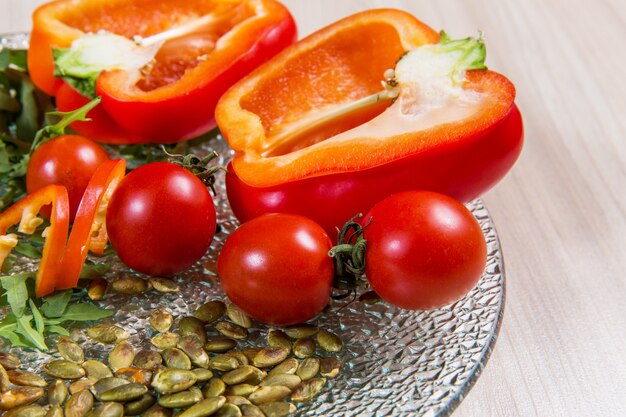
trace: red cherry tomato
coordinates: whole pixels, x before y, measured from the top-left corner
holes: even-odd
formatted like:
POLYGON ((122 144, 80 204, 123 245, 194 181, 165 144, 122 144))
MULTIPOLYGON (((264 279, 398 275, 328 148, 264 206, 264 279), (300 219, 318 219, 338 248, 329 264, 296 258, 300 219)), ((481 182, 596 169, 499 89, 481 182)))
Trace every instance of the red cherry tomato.
POLYGON ((205 185, 189 171, 179 166, 164 162, 157 162, 144 165, 128 174, 116 189, 109 203, 106 218, 106 223, 110 242, 120 258, 125 264, 139 272, 151 275, 170 275, 186 269, 199 260, 206 252, 214 236, 216 225, 216 212, 211 196, 205 185))
POLYGON ((62 135, 44 143, 33 152, 27 168, 26 179, 27 190, 29 194, 46 186, 52 184, 64 186, 68 192, 70 208, 70 220, 74 219, 80 202, 89 181, 98 167, 109 158, 105 150, 96 143, 89 139, 82 136, 72 135, 62 135))
POLYGON ((302 216, 286 214, 268 214, 254 219, 244 224, 228 238, 218 258, 217 269, 224 290, 232 302, 252 317, 262 322, 278 325, 287 325, 303 322, 312 318, 321 312, 328 303, 333 279, 333 260, 327 255, 332 245, 328 236, 318 224, 302 216))
POLYGON ((426 191, 411 191, 393 195, 376 204, 363 219, 363 224, 372 221, 364 230, 364 237, 367 241, 366 262, 366 275, 374 290, 386 301, 402 308, 417 310, 443 307, 461 298, 474 287, 484 271, 487 253, 485 240, 480 226, 469 210, 462 204, 448 196, 426 191))

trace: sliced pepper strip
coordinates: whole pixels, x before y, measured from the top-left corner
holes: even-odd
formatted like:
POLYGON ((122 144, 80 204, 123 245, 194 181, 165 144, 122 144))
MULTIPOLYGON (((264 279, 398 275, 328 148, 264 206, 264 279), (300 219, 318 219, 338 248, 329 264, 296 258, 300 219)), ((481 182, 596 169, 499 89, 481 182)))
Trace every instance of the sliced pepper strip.
MULTIPOLYGON (((69 224, 69 201, 66 188, 56 185, 49 185, 25 197, 10 207, 0 215, 0 241, 6 245, 17 244, 16 236, 6 235, 9 228, 19 223, 18 232, 31 235, 43 220, 37 216, 44 206, 51 205, 50 226, 46 228, 42 234, 45 238, 41 259, 36 277, 35 291, 38 298, 47 295, 54 291, 61 267, 62 259, 68 234, 69 224)), ((0 267, 4 261, 4 257, 0 257, 0 267)))
POLYGON ((62 262, 62 272, 57 281, 57 289, 66 289, 76 287, 86 258, 89 250, 99 254, 103 253, 108 239, 105 222, 106 210, 109 200, 117 186, 125 174, 126 163, 124 159, 107 161, 98 168, 91 179, 86 189, 78 209, 77 216, 72 228, 62 262))

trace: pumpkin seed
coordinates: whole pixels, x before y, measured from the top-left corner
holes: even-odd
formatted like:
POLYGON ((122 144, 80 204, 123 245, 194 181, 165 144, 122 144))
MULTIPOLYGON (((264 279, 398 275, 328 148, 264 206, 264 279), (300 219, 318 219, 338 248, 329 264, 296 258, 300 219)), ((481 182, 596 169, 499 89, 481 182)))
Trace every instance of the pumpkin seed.
POLYGON ((250 317, 238 307, 232 303, 227 304, 227 315, 230 320, 234 323, 244 328, 249 329, 252 327, 252 321, 250 317))
POLYGON ((93 396, 90 391, 84 390, 71 395, 67 401, 64 409, 64 413, 65 417, 83 417, 92 409, 94 402, 93 396))
POLYGON ((304 381, 296 387, 291 395, 292 401, 299 403, 306 402, 310 400, 320 392, 326 383, 326 379, 322 378, 314 378, 304 381))
POLYGON ((220 395, 224 394, 226 388, 226 384, 219 378, 214 377, 209 380, 205 385, 202 390, 202 392, 205 398, 216 397, 220 396, 220 395))
POLYGON ((237 324, 232 323, 228 322, 218 322, 215 326, 216 330, 223 335, 230 338, 239 340, 247 338, 248 334, 247 329, 237 324))
POLYGON ((18 386, 14 386, 9 390, 0 394, 0 410, 7 410, 30 404, 36 401, 44 395, 44 391, 41 387, 18 386))
POLYGON ((315 353, 316 348, 314 340, 310 338, 303 338, 295 341, 293 345, 293 351, 294 355, 300 358, 305 358, 313 356, 315 353))
POLYGON ((130 334, 118 326, 105 324, 100 324, 87 329, 87 336, 93 340, 105 344, 115 344, 127 339, 130 337, 130 334))
POLYGON ((171 409, 167 409, 162 407, 157 404, 155 404, 145 412, 142 415, 142 417, 172 417, 173 413, 171 409))
POLYGON ((298 339, 307 338, 311 337, 317 334, 319 330, 319 328, 313 325, 307 324, 298 324, 300 325, 289 326, 283 330, 285 334, 294 339, 298 339))
POLYGON ((249 365, 245 365, 226 373, 222 376, 222 380, 228 385, 233 385, 242 383, 257 384, 267 376, 267 373, 253 366, 249 365))
POLYGON ((248 347, 250 348, 246 348, 241 351, 247 358, 250 364, 254 361, 254 358, 258 352, 262 349, 259 347, 248 347))
POLYGON ((242 412, 243 416, 248 417, 266 417, 262 410, 257 406, 252 404, 243 404, 239 406, 242 412))
POLYGON ((123 342, 116 345, 110 352, 108 356, 108 360, 109 366, 114 372, 121 368, 126 368, 131 366, 133 362, 135 355, 134 348, 129 342, 123 342))
POLYGON ((118 387, 129 384, 130 382, 124 379, 115 377, 107 377, 99 380, 94 384, 90 391, 94 394, 97 399, 101 401, 101 395, 106 392, 118 387))
POLYGON ((151 350, 141 350, 135 357, 133 363, 136 367, 147 370, 153 370, 164 362, 163 361, 161 354, 155 351, 151 350))
POLYGON ((165 364, 168 368, 188 370, 191 370, 192 366, 190 358, 181 350, 177 348, 168 348, 162 352, 162 356, 165 364))
POLYGON ((60 405, 56 404, 52 405, 50 405, 50 406, 44 417, 64 417, 64 413, 63 410, 60 405))
POLYGON ((67 379, 78 379, 84 377, 86 373, 83 367, 69 360, 62 359, 60 360, 54 360, 44 365, 43 365, 42 369, 50 376, 54 378, 67 379))
POLYGON ((273 402, 279 401, 285 398, 291 394, 291 390, 284 386, 267 386, 261 387, 250 395, 248 398, 252 403, 256 405, 273 402))
POLYGON ((88 379, 95 383, 96 382, 101 379, 111 377, 114 375, 109 368, 103 363, 99 361, 95 360, 86 360, 82 365, 86 372, 88 379))
POLYGON ((48 403, 52 405, 60 405, 64 402, 67 397, 68 393, 68 389, 63 380, 58 379, 51 382, 48 386, 48 403))
POLYGON ((283 347, 287 349, 291 352, 292 347, 292 343, 290 339, 287 334, 280 330, 276 329, 270 329, 267 335, 267 342, 269 346, 276 347, 283 347))
POLYGON ((163 407, 168 408, 182 408, 189 407, 197 403, 203 399, 202 393, 198 390, 190 390, 192 389, 161 396, 158 400, 158 404, 163 407))
POLYGON ((216 356, 211 359, 209 364, 209 368, 220 371, 227 372, 235 369, 239 367, 240 365, 239 361, 234 357, 225 354, 221 354, 216 356))
POLYGON ((6 369, 1 365, 0 366, 0 393, 3 393, 9 390, 11 382, 8 374, 6 369))
POLYGON ((179 287, 173 280, 160 277, 150 277, 148 280, 148 284, 158 292, 163 293, 175 293, 180 291, 179 287))
POLYGON ((0 351, 0 365, 4 367, 6 370, 10 370, 19 368, 21 364, 21 363, 20 359, 16 356, 9 353, 0 351))
POLYGON ((155 336, 151 339, 151 343, 156 347, 161 350, 171 348, 175 348, 177 344, 180 339, 180 335, 176 333, 172 333, 164 332, 166 333, 161 333, 155 336))
POLYGON ((159 308, 151 313, 149 317, 149 322, 152 327, 158 332, 163 333, 168 332, 172 326, 174 321, 172 314, 163 308, 159 308))
POLYGON ((338 376, 341 369, 342 364, 338 359, 331 357, 327 357, 320 360, 320 374, 324 377, 334 378, 338 376))
POLYGON ((255 366, 260 367, 269 367, 274 366, 280 363, 286 359, 289 354, 289 349, 281 346, 272 346, 261 349, 254 358, 253 362, 255 366))
POLYGON ((226 353, 227 356, 235 357, 241 366, 245 365, 249 365, 250 363, 246 355, 245 355, 240 351, 231 351, 226 353))
POLYGON ((113 290, 119 293, 124 294, 133 295, 141 293, 147 290, 148 286, 147 282, 143 279, 138 277, 132 276, 127 276, 125 277, 121 277, 112 282, 111 286, 113 290))
POLYGON ((249 384, 245 383, 233 385, 226 387, 225 394, 229 396, 240 396, 244 397, 248 396, 260 388, 258 385, 249 384))
POLYGON ((219 409, 217 413, 214 413, 215 417, 242 417, 242 413, 238 406, 234 404, 228 403, 226 403, 219 409))
POLYGON ((328 352, 339 352, 343 348, 343 344, 340 338, 335 334, 325 330, 321 329, 316 335, 316 339, 321 348, 328 352))
POLYGON ((16 408, 12 409, 4 413, 3 417, 45 417, 46 411, 42 406, 38 405, 26 405, 16 408))
POLYGON ((147 370, 142 369, 133 367, 128 367, 126 368, 121 368, 115 372, 115 376, 121 378, 125 379, 133 383, 136 383, 144 385, 148 385, 152 377, 152 372, 147 370))
POLYGON ((217 397, 208 398, 201 401, 182 412, 178 417, 206 417, 215 413, 224 405, 226 401, 225 397, 221 396, 215 396, 217 397))
POLYGON ((84 390, 89 389, 93 386, 93 382, 87 379, 81 379, 70 384, 69 388, 69 392, 70 394, 74 394, 80 391, 84 390))
POLYGON ((242 396, 232 395, 230 396, 226 396, 226 402, 232 404, 239 406, 243 405, 244 404, 252 404, 249 400, 242 396))
POLYGON ((166 369, 159 372, 155 375, 151 384, 155 391, 161 394, 169 394, 185 390, 191 387, 197 382, 197 378, 196 374, 188 370, 170 369, 166 369))
POLYGON ((235 348, 237 346, 237 342, 234 340, 226 337, 218 336, 214 336, 208 338, 204 346, 204 349, 209 352, 219 353, 223 353, 235 348))
POLYGON ((142 414, 156 403, 155 397, 148 393, 146 393, 139 398, 133 401, 126 402, 123 407, 124 412, 122 413, 126 416, 136 416, 142 414))
POLYGON ((122 404, 115 402, 107 402, 100 405, 88 413, 86 417, 124 417, 124 407, 122 404))
POLYGON ((320 363, 319 359, 312 357, 303 360, 300 364, 296 372, 296 374, 304 381, 313 378, 318 374, 320 367, 320 363))
POLYGON ((298 360, 295 358, 287 358, 282 362, 269 371, 269 376, 280 374, 295 374, 298 368, 299 364, 298 360))
POLYGON ((266 417, 286 417, 297 410, 294 404, 283 402, 272 402, 270 403, 260 404, 259 407, 262 411, 266 417))
POLYGON ((129 383, 111 389, 101 393, 99 397, 99 401, 110 401, 123 402, 135 400, 141 397, 147 393, 148 389, 145 385, 134 383, 129 383))
POLYGON ((203 322, 195 317, 188 316, 182 318, 179 322, 178 327, 178 331, 181 336, 190 336, 188 335, 196 336, 200 341, 203 346, 207 342, 207 337, 206 330, 203 322))
POLYGON ((302 380, 299 376, 290 374, 275 374, 268 377, 262 381, 261 380, 260 386, 267 386, 278 385, 285 386, 292 390, 300 384, 302 380))
POLYGON ((70 338, 66 336, 61 336, 57 343, 57 347, 60 355, 65 359, 79 364, 84 362, 84 351, 75 341, 70 338))
POLYGON ((207 353, 203 348, 203 345, 198 338, 194 336, 189 335, 181 337, 177 345, 179 349, 183 351, 190 359, 192 364, 202 368, 207 368, 209 364, 209 357, 207 353))
POLYGON ((206 303, 202 305, 195 311, 193 315, 198 319, 205 323, 209 324, 214 322, 223 316, 226 310, 226 305, 221 301, 215 300, 206 303))
POLYGON ((102 299, 106 293, 108 285, 108 281, 103 278, 95 278, 90 281, 87 287, 87 294, 90 299, 96 301, 102 299))
POLYGON ((213 372, 207 369, 203 368, 196 368, 191 370, 196 376, 197 378, 197 382, 205 382, 209 380, 214 376, 213 372))

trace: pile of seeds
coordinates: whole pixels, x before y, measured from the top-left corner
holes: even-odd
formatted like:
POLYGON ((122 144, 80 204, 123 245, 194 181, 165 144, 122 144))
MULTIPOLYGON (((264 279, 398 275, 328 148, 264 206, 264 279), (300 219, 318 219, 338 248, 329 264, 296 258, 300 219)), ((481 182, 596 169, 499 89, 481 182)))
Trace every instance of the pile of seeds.
POLYGON ((130 416, 159 417, 256 416, 275 417, 286 416, 296 410, 295 404, 309 401, 323 389, 328 378, 334 378, 340 373, 340 361, 332 356, 322 357, 315 353, 331 354, 342 350, 342 342, 336 335, 308 324, 268 330, 265 347, 241 346, 253 324, 249 317, 233 304, 226 305, 220 301, 210 301, 196 310, 192 316, 182 317, 178 322, 177 332, 172 332, 174 317, 164 309, 155 310, 149 318, 150 325, 158 333, 150 340, 155 349, 137 351, 127 340, 130 335, 120 327, 113 325, 97 325, 87 330, 88 337, 101 343, 115 345, 108 354, 107 364, 98 360, 85 360, 83 349, 69 337, 60 337, 57 346, 61 357, 44 365, 42 371, 53 380, 49 383, 36 374, 20 370, 20 361, 15 356, 0 352, 0 410, 6 410, 5 417, 115 417, 130 416), (213 324, 220 336, 207 336, 207 324, 213 324), (47 386, 47 405, 41 404, 47 386), (229 320, 222 319, 225 314, 229 320))

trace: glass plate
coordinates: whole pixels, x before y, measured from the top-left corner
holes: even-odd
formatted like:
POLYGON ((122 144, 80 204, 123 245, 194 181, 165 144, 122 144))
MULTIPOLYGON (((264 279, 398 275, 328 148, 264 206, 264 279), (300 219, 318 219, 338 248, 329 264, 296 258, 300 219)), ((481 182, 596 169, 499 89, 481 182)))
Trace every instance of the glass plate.
MULTIPOLYGON (((368 305, 358 302, 335 302, 333 308, 312 322, 341 336, 345 346, 338 356, 345 366, 337 379, 330 379, 323 391, 312 401, 299 407, 296 416, 401 415, 444 416, 451 414, 473 385, 487 362, 498 334, 504 309, 505 294, 503 261, 496 231, 482 200, 467 204, 482 227, 488 246, 488 260, 486 269, 477 286, 466 297, 452 305, 438 310, 417 312, 402 310, 383 303, 368 305)), ((155 308, 164 307, 177 316, 187 315, 207 300, 224 298, 215 270, 216 257, 225 239, 238 226, 225 196, 223 177, 218 175, 215 200, 221 231, 216 237, 207 256, 191 269, 176 276, 176 280, 181 286, 181 293, 164 295, 151 291, 135 296, 111 294, 99 304, 118 311, 109 321, 114 321, 130 332, 132 345, 148 347, 151 334, 146 318, 155 308)), ((44 354, 37 351, 7 346, 3 347, 19 355, 32 371, 38 369, 56 353, 44 354)), ((82 329, 75 332, 86 352, 88 358, 105 358, 110 347, 97 344, 85 338, 82 329)), ((114 256, 94 261, 110 263, 111 269, 105 276, 110 279, 122 275, 135 275, 114 256)), ((26 34, 0 35, 0 46, 11 48, 26 48, 28 39, 26 34)), ((226 158, 230 158, 230 149, 218 138, 206 144, 226 158)), ((249 342, 262 343, 268 327, 260 325, 252 330, 249 342)), ((25 259, 19 268, 25 270, 35 267, 25 259)), ((209 333, 217 334, 210 325, 209 333)))

